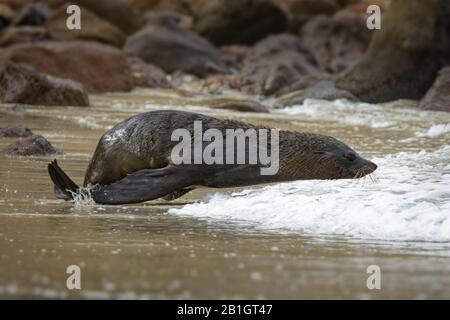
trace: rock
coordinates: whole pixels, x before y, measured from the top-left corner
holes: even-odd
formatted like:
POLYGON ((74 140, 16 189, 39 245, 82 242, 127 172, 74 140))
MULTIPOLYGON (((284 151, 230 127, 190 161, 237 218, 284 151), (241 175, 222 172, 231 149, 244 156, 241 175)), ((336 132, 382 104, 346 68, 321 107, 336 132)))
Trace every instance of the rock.
POLYGON ((46 22, 51 9, 47 4, 40 2, 31 2, 23 7, 19 12, 12 22, 13 25, 18 26, 25 26, 23 25, 32 26, 43 26, 46 22))
POLYGON ((376 5, 380 7, 382 13, 386 8, 386 0, 366 0, 361 2, 356 2, 347 4, 344 8, 338 11, 335 15, 339 15, 343 13, 346 14, 349 12, 353 12, 357 14, 362 17, 367 17, 367 8, 371 5, 376 5))
POLYGON ((21 117, 25 116, 26 112, 27 112, 26 107, 22 104, 15 104, 7 109, 7 114, 12 115, 17 117, 21 117))
POLYGON ((240 70, 241 67, 245 58, 250 51, 252 47, 241 45, 228 45, 220 48, 219 51, 224 62, 229 69, 240 70))
POLYGON ((287 20, 285 15, 281 9, 272 1, 262 0, 247 0, 233 1, 211 0, 196 0, 192 6, 193 14, 196 22, 195 27, 195 31, 208 39, 213 43, 218 46, 230 44, 252 44, 271 34, 276 34, 285 31, 287 20))
POLYGON ((440 70, 439 74, 434 83, 420 102, 419 107, 423 109, 428 110, 445 111, 450 112, 450 66, 444 68, 440 70))
POLYGON ((4 50, 0 51, 0 63, 10 61, 17 63, 28 64, 34 67, 37 71, 61 78, 66 78, 82 83, 89 92, 98 93, 117 91, 131 91, 134 87, 134 80, 125 55, 118 49, 114 47, 90 41, 72 41, 68 42, 64 41, 59 42, 55 41, 44 41, 32 44, 19 44, 5 48, 4 50))
POLYGON ((196 76, 192 74, 189 74, 182 71, 177 71, 172 74, 168 75, 168 79, 172 87, 179 89, 183 89, 184 85, 188 85, 201 80, 196 76))
POLYGON ((89 106, 89 101, 88 96, 82 85, 71 80, 57 78, 39 73, 29 66, 10 63, 5 63, 0 69, 0 100, 4 103, 19 103, 39 105, 52 105, 89 106))
POLYGON ((12 156, 43 156, 57 154, 61 154, 62 152, 52 146, 50 142, 41 135, 32 135, 28 137, 21 139, 15 143, 14 143, 3 149, 1 153, 12 156))
POLYGON ((22 125, 14 125, 16 126, 12 126, 0 129, 0 137, 15 138, 21 137, 22 138, 31 136, 33 134, 32 131, 28 128, 22 125))
POLYGON ((272 95, 281 94, 286 87, 305 76, 316 75, 320 73, 313 64, 309 55, 302 47, 299 39, 291 35, 283 34, 281 35, 271 36, 259 42, 251 51, 244 60, 242 70, 239 76, 239 81, 234 80, 233 86, 239 85, 239 89, 251 94, 272 95))
POLYGON ((15 15, 15 12, 6 4, 0 4, 0 30, 4 27, 9 25, 10 23, 13 19, 15 15))
POLYGON ((372 32, 366 28, 366 20, 355 13, 351 12, 350 12, 333 17, 321 15, 312 19, 304 25, 301 31, 301 35, 302 45, 311 53, 320 69, 325 72, 338 73, 346 70, 352 67, 361 60, 367 48, 371 38, 372 32))
POLYGON ((136 56, 147 62, 155 65, 170 73, 177 71, 181 71, 194 74, 201 77, 205 76, 209 73, 223 73, 227 71, 225 65, 216 49, 205 39, 190 31, 180 27, 179 25, 165 22, 147 25, 145 28, 128 38, 124 47, 124 51, 129 55, 136 56))
POLYGON ((167 76, 163 70, 153 65, 145 63, 146 62, 137 57, 128 57, 127 60, 133 75, 134 81, 134 85, 137 87, 162 88, 172 88, 172 86, 168 80, 167 76))
POLYGON ((450 60, 450 24, 450 3, 444 0, 438 1, 410 0, 395 0, 383 16, 381 30, 375 33, 368 50, 361 61, 347 74, 337 81, 337 87, 349 91, 362 101, 374 103, 378 103, 401 99, 420 99, 432 84, 438 70, 450 60))
POLYGON ((82 29, 69 30, 66 25, 67 18, 66 7, 68 6, 63 6, 57 10, 53 11, 51 15, 49 16, 47 25, 52 38, 58 40, 90 40, 97 41, 112 45, 121 48, 125 42, 126 36, 122 31, 107 21, 102 19, 86 8, 81 8, 82 16, 82 29))
POLYGON ((137 32, 142 26, 142 18, 138 10, 133 5, 133 0, 72 0, 69 3, 81 5, 112 24, 127 34, 131 34, 137 32))
POLYGON ((13 27, 6 28, 0 36, 0 46, 4 46, 4 47, 12 45, 17 43, 21 43, 34 42, 48 40, 50 36, 46 27, 38 26, 23 26, 17 27, 11 26, 13 27))
POLYGON ((143 15, 143 20, 145 25, 155 25, 155 24, 159 25, 172 26, 176 26, 180 28, 190 30, 193 26, 193 21, 192 17, 178 12, 170 11, 163 11, 157 12, 149 11, 143 15))
POLYGON ((297 33, 301 28, 304 24, 312 18, 318 15, 326 15, 330 16, 334 14, 340 7, 336 0, 279 0, 283 9, 286 13, 289 19, 289 28, 292 32, 297 33))
POLYGON ((193 5, 195 5, 195 0, 150 0, 152 1, 146 0, 133 0, 133 5, 138 8, 142 10, 163 11, 172 11, 187 14, 191 14, 193 5))
POLYGON ((264 106, 258 102, 249 100, 245 101, 233 100, 229 100, 231 101, 220 101, 217 103, 210 105, 211 108, 225 109, 228 110, 244 112, 267 113, 269 113, 268 109, 264 106))
POLYGON ((275 106, 278 108, 289 107, 295 105, 299 105, 303 103, 305 99, 319 99, 333 101, 337 99, 345 99, 354 101, 357 100, 352 94, 344 90, 335 87, 335 82, 329 78, 325 80, 320 80, 314 83, 299 90, 291 92, 285 95, 278 97, 275 106))

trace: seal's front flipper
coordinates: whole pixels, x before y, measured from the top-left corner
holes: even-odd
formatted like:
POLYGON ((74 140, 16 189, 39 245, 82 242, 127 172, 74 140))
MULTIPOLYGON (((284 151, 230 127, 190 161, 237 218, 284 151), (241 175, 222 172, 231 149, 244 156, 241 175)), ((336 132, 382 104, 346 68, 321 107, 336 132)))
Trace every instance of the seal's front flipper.
POLYGON ((123 204, 143 202, 159 198, 193 185, 198 184, 199 175, 192 172, 186 167, 169 166, 161 169, 149 169, 141 170, 131 174, 120 180, 110 185, 104 186, 93 194, 93 198, 96 203, 103 204, 123 204))
POLYGON ((187 193, 193 190, 192 188, 185 188, 187 189, 178 190, 172 193, 168 194, 163 197, 162 198, 167 201, 171 201, 177 199, 181 197, 187 193))

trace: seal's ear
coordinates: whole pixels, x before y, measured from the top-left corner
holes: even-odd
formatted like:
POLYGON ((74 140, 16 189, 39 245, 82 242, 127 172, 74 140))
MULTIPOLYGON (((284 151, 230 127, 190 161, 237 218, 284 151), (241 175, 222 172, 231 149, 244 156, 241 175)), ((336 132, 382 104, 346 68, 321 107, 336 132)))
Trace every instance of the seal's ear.
POLYGON ((143 202, 156 199, 174 193, 174 192, 200 183, 198 174, 193 174, 187 167, 167 166, 168 167, 157 169, 148 169, 137 171, 114 183, 103 187, 93 193, 93 198, 96 203, 103 204, 123 204, 143 202))

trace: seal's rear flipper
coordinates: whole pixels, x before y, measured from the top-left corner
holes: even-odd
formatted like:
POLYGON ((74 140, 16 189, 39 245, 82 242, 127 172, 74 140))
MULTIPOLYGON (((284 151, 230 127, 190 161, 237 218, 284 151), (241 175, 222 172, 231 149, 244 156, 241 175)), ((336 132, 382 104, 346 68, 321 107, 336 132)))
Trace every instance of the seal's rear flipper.
POLYGON ((103 187, 99 190, 93 193, 93 198, 96 203, 103 204, 122 204, 143 202, 159 198, 173 193, 178 190, 197 184, 200 176, 194 173, 186 167, 169 166, 161 169, 147 169, 138 171, 129 175, 115 183, 103 187))
POLYGON ((48 166, 48 171, 51 178, 54 184, 54 192, 57 198, 67 200, 72 200, 73 198, 72 193, 79 191, 79 186, 71 180, 63 170, 59 166, 56 160, 53 160, 48 166))

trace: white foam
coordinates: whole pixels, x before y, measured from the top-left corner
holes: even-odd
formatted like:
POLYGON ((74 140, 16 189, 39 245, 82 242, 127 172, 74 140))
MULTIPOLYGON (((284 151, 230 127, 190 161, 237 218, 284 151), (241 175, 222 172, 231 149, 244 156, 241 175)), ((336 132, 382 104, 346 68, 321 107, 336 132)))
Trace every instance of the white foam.
POLYGON ((293 232, 312 235, 343 235, 363 239, 419 241, 450 241, 450 145, 433 152, 402 153, 372 160, 380 166, 376 173, 379 181, 373 182, 368 178, 359 182, 346 180, 330 181, 299 181, 271 186, 260 189, 255 189, 229 195, 218 193, 207 196, 202 202, 187 205, 179 209, 170 209, 168 213, 203 218, 213 221, 223 221, 249 224, 259 229, 280 232, 293 232))
POLYGON ((71 192, 73 200, 74 200, 75 207, 79 207, 90 206, 94 204, 95 203, 92 196, 92 191, 94 191, 97 187, 98 189, 98 185, 93 185, 89 184, 89 185, 85 187, 81 187, 75 192, 71 192))
POLYGON ((303 116, 311 120, 330 121, 351 125, 363 126, 367 126, 375 128, 384 128, 395 125, 396 121, 386 120, 385 114, 383 114, 383 106, 379 105, 374 105, 363 103, 356 103, 345 100, 337 100, 333 102, 313 99, 307 99, 300 105, 295 105, 287 108, 281 109, 278 112, 290 115, 299 116, 303 116))
MULTIPOLYGON (((450 115, 446 113, 439 113, 421 110, 414 107, 417 103, 401 100, 384 104, 371 104, 344 100, 328 101, 312 99, 307 99, 300 105, 296 105, 283 109, 277 110, 278 113, 291 115, 297 118, 318 121, 328 121, 345 125, 370 127, 374 129, 396 129, 404 130, 405 127, 410 128, 422 128, 424 123, 431 122, 438 123, 450 120, 450 115)), ((440 126, 433 130, 439 130, 440 126)), ((446 126, 443 130, 448 130, 446 126)))
POLYGON ((419 132, 415 135, 418 137, 424 137, 435 138, 450 132, 450 123, 446 123, 448 124, 439 124, 431 126, 426 132, 419 132))

